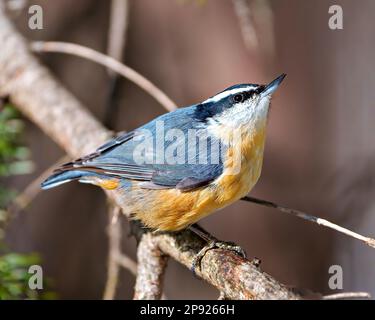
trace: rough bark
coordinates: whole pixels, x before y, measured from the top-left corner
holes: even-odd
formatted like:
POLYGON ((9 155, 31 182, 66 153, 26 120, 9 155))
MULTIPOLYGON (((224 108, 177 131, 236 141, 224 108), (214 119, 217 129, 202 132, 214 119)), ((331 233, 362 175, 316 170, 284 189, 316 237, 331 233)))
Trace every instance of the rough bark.
POLYGON ((162 295, 164 273, 167 263, 167 256, 160 249, 157 239, 150 233, 147 233, 143 235, 138 247, 137 256, 138 263, 136 283, 135 288, 134 299, 139 300, 159 300, 162 295))

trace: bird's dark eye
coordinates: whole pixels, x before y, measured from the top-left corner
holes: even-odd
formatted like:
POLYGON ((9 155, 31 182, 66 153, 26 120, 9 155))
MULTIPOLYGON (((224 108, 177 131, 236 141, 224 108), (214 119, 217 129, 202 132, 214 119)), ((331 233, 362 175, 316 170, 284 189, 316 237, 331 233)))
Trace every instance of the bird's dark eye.
POLYGON ((235 96, 234 94, 233 101, 236 103, 240 103, 244 101, 244 95, 242 94, 236 94, 235 96))

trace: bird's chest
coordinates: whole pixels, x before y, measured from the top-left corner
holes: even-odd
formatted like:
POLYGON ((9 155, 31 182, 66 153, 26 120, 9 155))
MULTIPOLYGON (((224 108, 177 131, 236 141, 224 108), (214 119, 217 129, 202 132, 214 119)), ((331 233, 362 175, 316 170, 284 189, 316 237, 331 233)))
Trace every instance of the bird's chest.
POLYGON ((216 180, 212 184, 209 189, 211 194, 209 202, 211 207, 220 208, 225 206, 241 198, 250 192, 260 177, 262 167, 265 135, 265 130, 263 129, 252 135, 248 134, 242 136, 240 141, 228 148, 224 165, 224 169, 222 175, 216 180))
POLYGON ((220 194, 220 197, 226 200, 232 200, 240 198, 247 194, 254 186, 259 178, 261 171, 263 159, 264 141, 261 139, 256 139, 260 141, 256 141, 253 139, 247 138, 242 143, 241 147, 235 146, 233 147, 240 149, 234 152, 239 152, 241 155, 240 159, 235 157, 232 159, 227 161, 223 174, 217 183, 218 190, 220 194))

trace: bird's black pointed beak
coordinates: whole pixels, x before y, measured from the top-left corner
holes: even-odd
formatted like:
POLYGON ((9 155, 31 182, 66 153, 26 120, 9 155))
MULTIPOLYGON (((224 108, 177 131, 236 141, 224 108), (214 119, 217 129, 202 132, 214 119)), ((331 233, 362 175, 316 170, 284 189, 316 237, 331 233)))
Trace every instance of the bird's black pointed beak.
POLYGON ((267 85, 266 85, 261 93, 261 97, 269 96, 270 95, 274 93, 286 76, 284 73, 282 74, 267 85))

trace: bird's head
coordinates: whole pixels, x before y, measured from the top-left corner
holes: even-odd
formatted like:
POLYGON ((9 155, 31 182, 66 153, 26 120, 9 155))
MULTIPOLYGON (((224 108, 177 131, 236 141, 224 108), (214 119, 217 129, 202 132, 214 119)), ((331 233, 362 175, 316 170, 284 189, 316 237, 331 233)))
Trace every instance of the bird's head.
POLYGON ((272 95, 286 76, 284 73, 267 85, 249 84, 241 84, 230 87, 201 103, 197 109, 198 116, 209 125, 222 125, 226 127, 236 129, 240 127, 254 127, 259 123, 263 123, 267 116, 271 98, 272 95))

